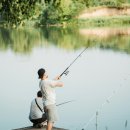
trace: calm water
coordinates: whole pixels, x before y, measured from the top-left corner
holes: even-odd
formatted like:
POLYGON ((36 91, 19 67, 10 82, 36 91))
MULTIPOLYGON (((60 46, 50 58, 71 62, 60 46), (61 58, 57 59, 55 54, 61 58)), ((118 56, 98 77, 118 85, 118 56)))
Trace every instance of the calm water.
POLYGON ((30 125, 28 118, 31 100, 36 96, 36 93, 39 89, 38 85, 39 81, 37 75, 37 70, 42 67, 46 68, 50 77, 53 78, 62 72, 76 57, 84 48, 85 46, 89 47, 86 51, 76 62, 70 69, 70 73, 65 77, 61 77, 65 85, 64 88, 57 88, 57 104, 60 103, 71 100, 75 100, 75 101, 58 107, 60 119, 55 125, 59 127, 68 128, 72 130, 80 130, 84 128, 86 130, 96 130, 96 117, 97 119, 97 130, 130 130, 130 101, 129 103, 130 95, 130 40, 129 27, 126 28, 104 28, 86 29, 82 28, 78 29, 62 29, 58 28, 40 29, 7 29, 1 28, 0 31, 0 102, 0 130, 9 130, 30 125))

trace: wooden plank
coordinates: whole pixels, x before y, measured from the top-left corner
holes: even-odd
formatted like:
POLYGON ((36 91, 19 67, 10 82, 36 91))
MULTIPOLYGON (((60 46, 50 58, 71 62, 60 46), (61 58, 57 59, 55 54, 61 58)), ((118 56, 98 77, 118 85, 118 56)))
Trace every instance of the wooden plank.
MULTIPOLYGON (((46 126, 45 126, 41 128, 35 128, 31 126, 27 126, 29 127, 26 127, 14 129, 12 130, 46 130, 46 126)), ((54 126, 52 130, 66 130, 68 129, 59 128, 55 127, 54 126)))

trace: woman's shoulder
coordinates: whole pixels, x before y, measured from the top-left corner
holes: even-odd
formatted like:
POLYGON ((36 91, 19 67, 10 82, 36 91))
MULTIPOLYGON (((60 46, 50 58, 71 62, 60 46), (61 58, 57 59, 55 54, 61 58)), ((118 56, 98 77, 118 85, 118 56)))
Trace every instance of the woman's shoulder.
POLYGON ((46 79, 42 82, 49 83, 54 81, 50 79, 46 79))

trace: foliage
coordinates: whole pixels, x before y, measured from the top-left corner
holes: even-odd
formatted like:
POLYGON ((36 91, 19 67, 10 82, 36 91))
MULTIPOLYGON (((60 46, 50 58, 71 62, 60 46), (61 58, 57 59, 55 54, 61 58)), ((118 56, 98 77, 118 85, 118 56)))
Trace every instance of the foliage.
POLYGON ((100 5, 104 5, 112 7, 117 7, 124 3, 126 3, 126 0, 101 0, 99 4, 100 5))
POLYGON ((0 3, 0 20, 2 19, 8 24, 12 26, 23 25, 27 22, 25 21, 30 21, 32 20, 38 23, 43 25, 54 24, 58 23, 62 24, 69 21, 70 20, 75 19, 79 12, 85 8, 96 6, 102 6, 117 7, 121 5, 122 4, 130 2, 127 0, 1 0, 0 3))
POLYGON ((41 24, 49 24, 62 23, 70 20, 75 18, 75 16, 77 16, 80 11, 87 7, 100 6, 100 5, 102 6, 106 5, 105 6, 113 7, 117 7, 124 3, 126 3, 126 0, 45 0, 45 6, 47 7, 45 7, 41 16, 41 24))
POLYGON ((1 0, 1 10, 0 10, 2 17, 7 23, 8 24, 14 26, 12 25, 17 25, 24 24, 25 20, 31 20, 38 17, 39 15, 38 6, 40 10, 40 8, 38 4, 38 0, 27 0, 29 1, 25 0, 1 0))
POLYGON ((41 24, 49 24, 62 23, 71 19, 75 17, 79 11, 85 7, 85 4, 81 2, 81 3, 77 1, 71 0, 49 0, 51 1, 46 1, 45 3, 45 7, 43 11, 43 13, 41 17, 41 24))

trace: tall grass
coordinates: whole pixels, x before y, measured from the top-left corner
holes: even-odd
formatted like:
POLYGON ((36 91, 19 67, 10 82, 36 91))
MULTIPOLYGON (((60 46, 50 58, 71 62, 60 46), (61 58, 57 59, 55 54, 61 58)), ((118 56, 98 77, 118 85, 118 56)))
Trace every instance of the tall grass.
POLYGON ((88 19, 84 19, 78 20, 78 24, 80 25, 89 26, 106 26, 121 25, 129 25, 130 23, 130 16, 110 16, 112 17, 106 16, 108 17, 97 17, 88 19))

